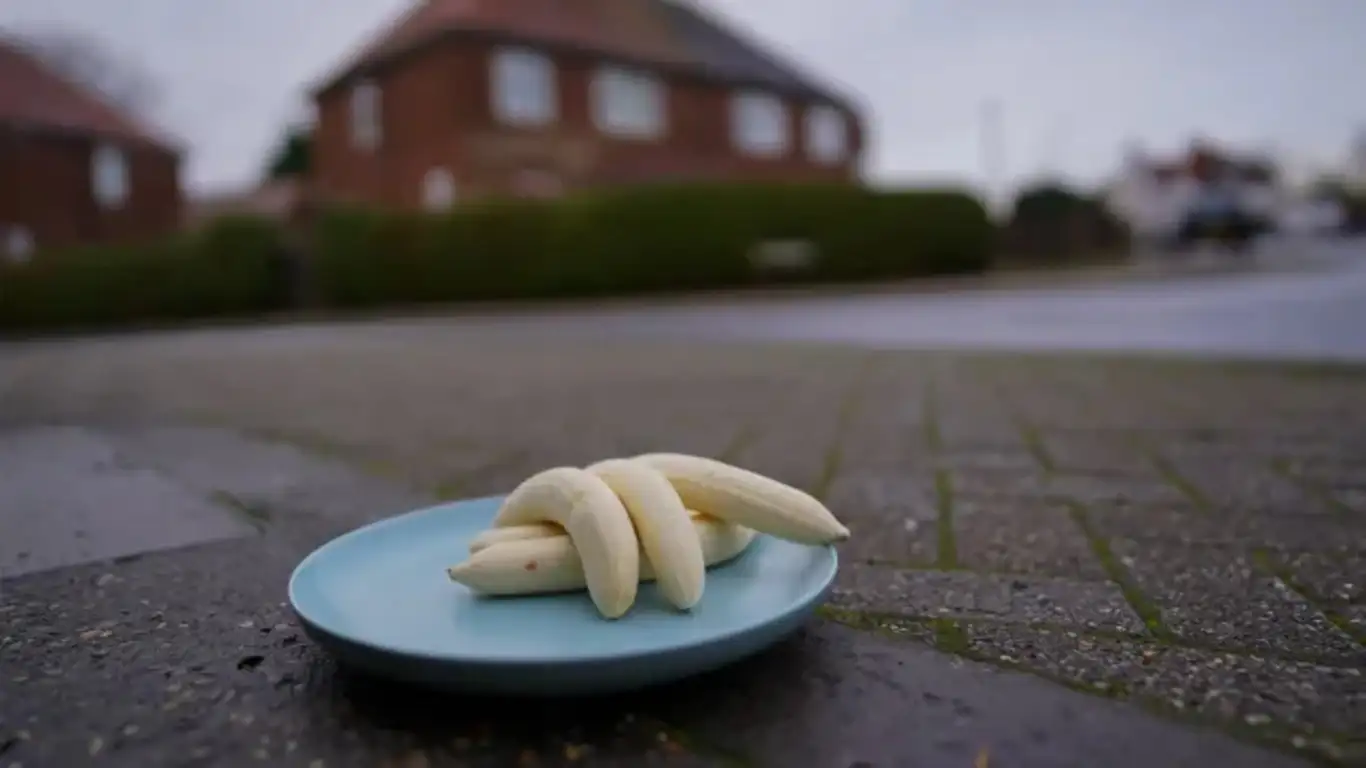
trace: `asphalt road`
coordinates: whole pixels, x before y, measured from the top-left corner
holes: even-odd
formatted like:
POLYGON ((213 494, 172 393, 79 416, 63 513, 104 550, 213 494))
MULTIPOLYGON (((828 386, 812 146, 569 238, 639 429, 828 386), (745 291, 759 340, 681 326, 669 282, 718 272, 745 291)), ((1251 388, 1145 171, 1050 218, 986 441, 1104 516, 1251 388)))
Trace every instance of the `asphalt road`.
POLYGON ((641 335, 713 339, 815 341, 894 349, 931 348, 1071 351, 1171 352, 1247 358, 1366 360, 1366 245, 1349 243, 1319 244, 1274 244, 1262 251, 1257 265, 1208 269, 1176 267, 1182 275, 1071 288, 809 297, 760 302, 738 300, 669 307, 585 312, 557 318, 564 328, 641 335))

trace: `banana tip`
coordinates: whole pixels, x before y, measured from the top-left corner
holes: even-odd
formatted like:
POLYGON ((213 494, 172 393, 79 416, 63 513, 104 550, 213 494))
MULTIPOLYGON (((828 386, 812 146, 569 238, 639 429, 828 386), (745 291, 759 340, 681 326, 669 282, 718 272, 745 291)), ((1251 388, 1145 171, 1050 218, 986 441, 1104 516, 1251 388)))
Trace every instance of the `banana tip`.
POLYGON ((448 567, 446 570, 447 575, 450 580, 458 582, 464 566, 462 565, 448 567))

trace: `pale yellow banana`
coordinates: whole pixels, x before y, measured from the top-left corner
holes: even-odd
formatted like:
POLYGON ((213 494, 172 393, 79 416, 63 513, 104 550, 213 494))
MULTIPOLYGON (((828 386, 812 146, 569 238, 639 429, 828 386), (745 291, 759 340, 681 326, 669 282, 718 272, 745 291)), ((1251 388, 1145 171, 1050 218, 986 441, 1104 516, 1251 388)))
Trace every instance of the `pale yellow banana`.
POLYGON ((491 545, 507 541, 544 538, 567 535, 564 529, 557 525, 549 523, 532 524, 489 529, 477 535, 469 544, 469 553, 473 554, 491 545))
MULTIPOLYGON (((504 501, 493 520, 494 527, 509 527, 540 523, 555 523, 565 530, 580 558, 585 585, 600 614, 609 619, 618 618, 628 611, 636 596, 640 563, 639 543, 629 515, 622 501, 601 478, 580 468, 559 467, 542 471, 522 482, 504 501)), ((512 546, 518 542, 508 542, 503 546, 512 546)))
POLYGON ((709 515, 786 540, 813 545, 833 543, 847 540, 850 532, 819 500, 801 490, 762 475, 712 459, 681 454, 655 453, 636 457, 633 461, 642 462, 662 473, 688 508, 701 510, 709 515))
POLYGON ((653 567, 658 588, 667 601, 679 609, 689 610, 702 598, 706 567, 702 550, 689 514, 675 490, 663 474, 643 463, 622 459, 611 459, 588 466, 586 470, 602 479, 622 501, 632 521, 642 552, 653 567))
MULTIPOLYGON (((448 575, 454 581, 482 594, 498 596, 542 594, 583 590, 586 585, 585 567, 579 552, 570 537, 552 526, 528 525, 498 530, 517 531, 521 536, 487 541, 464 562, 448 569, 448 575)), ((753 530, 705 516, 694 516, 689 533, 699 544, 706 566, 712 566, 727 562, 745 551, 756 535, 753 530)), ((642 551, 640 559, 639 582, 655 581, 657 570, 642 551)))

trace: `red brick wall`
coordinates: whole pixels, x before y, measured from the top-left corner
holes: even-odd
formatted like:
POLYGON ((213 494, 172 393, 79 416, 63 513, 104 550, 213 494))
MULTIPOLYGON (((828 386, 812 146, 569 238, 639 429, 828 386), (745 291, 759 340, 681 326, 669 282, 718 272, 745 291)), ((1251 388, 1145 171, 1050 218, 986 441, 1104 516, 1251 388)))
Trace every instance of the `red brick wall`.
POLYGON ((804 104, 787 100, 792 139, 786 156, 755 159, 736 154, 730 146, 729 107, 731 89, 691 80, 668 83, 668 135, 657 141, 630 141, 601 136, 591 124, 588 82, 598 62, 580 57, 556 56, 561 118, 555 126, 541 130, 510 129, 497 123, 491 114, 488 58, 492 49, 480 44, 451 42, 408 57, 374 78, 382 89, 384 141, 373 153, 351 147, 349 128, 349 88, 340 88, 319 98, 313 178, 323 196, 411 209, 420 202, 421 179, 429 167, 450 167, 462 196, 510 192, 514 177, 523 169, 556 173, 568 189, 622 181, 646 181, 678 174, 725 180, 855 180, 863 145, 863 130, 855 115, 846 115, 851 153, 844 165, 824 166, 806 159, 802 134, 804 104))
POLYGON ((120 209, 106 211, 97 206, 91 191, 91 155, 94 143, 89 139, 45 133, 22 132, 0 128, 0 226, 19 225, 29 230, 39 248, 87 244, 130 242, 163 236, 179 229, 182 201, 179 180, 179 159, 174 155, 155 148, 124 146, 129 172, 129 197, 120 209))

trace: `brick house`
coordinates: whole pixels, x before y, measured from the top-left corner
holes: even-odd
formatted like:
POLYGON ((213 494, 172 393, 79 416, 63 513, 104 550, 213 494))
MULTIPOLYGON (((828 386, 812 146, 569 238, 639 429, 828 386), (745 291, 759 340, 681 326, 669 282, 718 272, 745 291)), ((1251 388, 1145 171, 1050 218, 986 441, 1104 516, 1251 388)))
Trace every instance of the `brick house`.
POLYGON ((0 39, 0 258, 23 261, 36 248, 134 241, 167 234, 180 227, 181 195, 179 180, 180 151, 93 94, 57 75, 18 47, 0 39))
POLYGON ((315 89, 314 190, 321 198, 357 201, 397 208, 442 209, 462 197, 489 195, 550 196, 575 188, 666 180, 806 180, 857 181, 865 135, 858 112, 848 99, 803 75, 685 0, 418 0, 406 13, 315 89))

